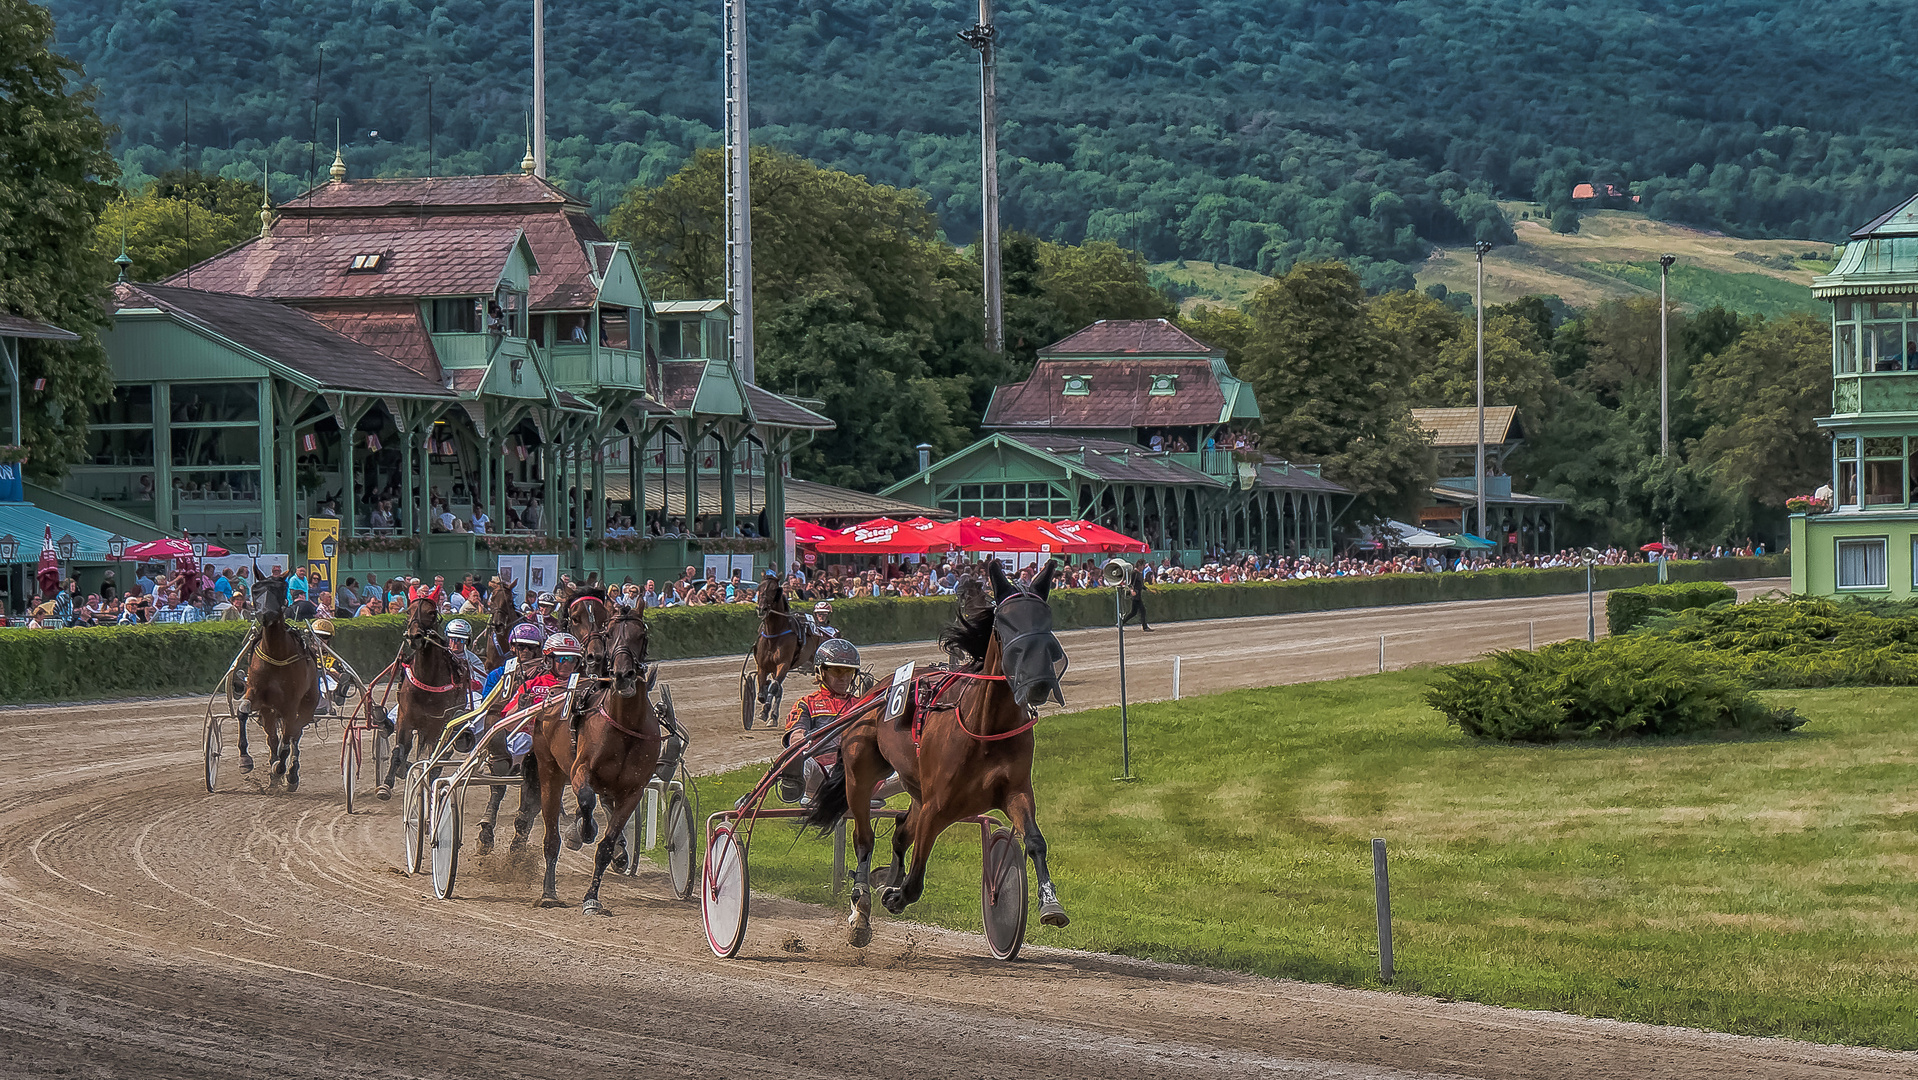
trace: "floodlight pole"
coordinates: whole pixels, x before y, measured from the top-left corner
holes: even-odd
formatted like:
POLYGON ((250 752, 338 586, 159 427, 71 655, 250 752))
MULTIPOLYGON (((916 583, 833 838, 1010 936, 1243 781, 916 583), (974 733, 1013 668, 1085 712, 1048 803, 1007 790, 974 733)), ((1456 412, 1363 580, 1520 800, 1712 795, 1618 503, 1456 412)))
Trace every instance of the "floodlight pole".
POLYGON ((754 335, 748 86, 747 59, 746 0, 723 0, 725 133, 724 137, 725 205, 728 228, 725 253, 726 297, 732 308, 732 352, 734 364, 744 382, 751 384, 756 381, 754 335))
POLYGON ((1587 575, 1588 618, 1587 633, 1588 642, 1595 642, 1595 609, 1594 586, 1594 566, 1595 552, 1591 549, 1586 549, 1583 556, 1587 575))
POLYGON ((1477 326, 1477 436, 1475 465, 1476 527, 1480 535, 1486 535, 1485 458, 1486 432, 1485 402, 1484 286, 1484 256, 1494 247, 1489 241, 1477 241, 1474 247, 1477 260, 1476 320, 1477 326))
POLYGON ((547 176, 547 159, 543 0, 533 0, 533 134, 534 175, 542 179, 547 176))
POLYGON ((1125 673, 1124 631, 1125 619, 1123 611, 1123 601, 1126 585, 1122 583, 1115 587, 1115 621, 1118 634, 1118 659, 1122 744, 1122 775, 1117 780, 1134 780, 1129 763, 1129 725, 1126 680, 1125 673))
POLYGON ((981 86, 982 208, 983 221, 982 244, 985 332, 985 342, 989 352, 998 353, 1004 350, 1003 307, 1000 255, 999 172, 997 162, 996 127, 996 29, 992 22, 991 0, 979 0, 979 22, 973 27, 957 35, 979 53, 981 86))
MULTIPOLYGON (((1675 260, 1675 255, 1663 254, 1659 259, 1661 269, 1660 288, 1660 424, 1661 436, 1660 447, 1661 465, 1670 468, 1668 341, 1669 316, 1668 307, 1668 273, 1675 260)), ((1663 583, 1666 579, 1665 563, 1668 559, 1669 525, 1668 519, 1661 527, 1661 540, 1659 581, 1663 583)))

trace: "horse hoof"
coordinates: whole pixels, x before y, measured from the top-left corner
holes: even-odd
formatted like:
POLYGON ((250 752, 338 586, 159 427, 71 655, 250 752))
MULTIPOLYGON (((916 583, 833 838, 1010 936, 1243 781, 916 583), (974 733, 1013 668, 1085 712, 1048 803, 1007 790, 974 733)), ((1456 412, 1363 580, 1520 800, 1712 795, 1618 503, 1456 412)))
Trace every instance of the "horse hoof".
POLYGON ((539 909, 566 907, 566 903, 555 896, 543 896, 536 902, 534 906, 539 909))
POLYGON ((378 799, 382 801, 390 800, 392 792, 390 786, 383 784, 376 789, 375 794, 378 799))
POLYGON ((589 899, 584 902, 582 906, 582 913, 590 915, 609 916, 610 914, 597 899, 589 899))
POLYGON ((1041 923, 1047 926, 1063 928, 1069 924, 1069 918, 1063 907, 1056 903, 1042 904, 1041 923))
POLYGON ((562 839, 565 847, 570 850, 579 850, 582 846, 581 831, 577 820, 567 824, 562 830, 562 839))
POLYGON ((848 938, 849 945, 855 948, 866 948, 872 940, 873 933, 870 925, 859 925, 855 923, 849 923, 848 938))
POLYGON ((902 914, 907 905, 902 888, 894 887, 888 887, 881 890, 880 897, 883 905, 887 911, 895 915, 902 914))
POLYGON ((254 763, 250 757, 242 756, 240 764, 242 773, 253 771, 254 763))
POLYGON ((298 790, 299 782, 297 778, 289 778, 286 783, 286 792, 293 793, 298 790))

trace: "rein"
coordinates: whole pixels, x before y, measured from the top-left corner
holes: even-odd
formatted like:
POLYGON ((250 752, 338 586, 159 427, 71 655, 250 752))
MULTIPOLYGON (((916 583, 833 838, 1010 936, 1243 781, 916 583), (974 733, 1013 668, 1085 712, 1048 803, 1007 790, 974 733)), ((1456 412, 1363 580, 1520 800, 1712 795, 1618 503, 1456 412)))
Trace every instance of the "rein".
POLYGON ((946 672, 938 676, 942 681, 932 694, 933 701, 924 707, 927 711, 950 708, 961 731, 976 741, 991 742, 1006 740, 1033 730, 1039 719, 1036 711, 1028 710, 1029 721, 1015 729, 1002 733, 980 734, 967 727, 958 701, 945 705, 938 703, 937 698, 944 693, 955 683, 964 678, 984 682, 1008 682, 1005 675, 990 675, 968 672, 946 672))
POLYGON ((420 681, 414 674, 412 665, 401 664, 407 680, 412 686, 426 693, 444 693, 455 689, 459 684, 458 679, 443 686, 435 686, 420 681))

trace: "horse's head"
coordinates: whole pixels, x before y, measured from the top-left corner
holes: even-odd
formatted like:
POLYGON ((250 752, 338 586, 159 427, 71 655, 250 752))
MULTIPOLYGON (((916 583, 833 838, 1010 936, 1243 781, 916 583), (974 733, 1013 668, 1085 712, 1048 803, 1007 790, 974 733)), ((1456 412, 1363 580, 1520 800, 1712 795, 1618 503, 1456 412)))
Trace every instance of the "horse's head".
POLYGON ((260 574, 255 563, 254 601, 262 625, 278 625, 283 623, 287 602, 288 582, 285 574, 267 575, 260 574))
POLYGON ((489 620, 492 625, 510 625, 518 621, 519 615, 515 602, 515 590, 513 584, 495 576, 490 583, 489 620))
POLYGON ((630 698, 637 692, 648 654, 648 635, 643 601, 632 607, 619 607, 610 620, 608 632, 605 636, 608 648, 613 691, 622 698, 630 698))
POLYGON ((763 618, 772 613, 785 613, 789 611, 789 605, 781 583, 776 576, 769 576, 763 580, 758 592, 757 607, 759 615, 763 618))
POLYGON ((409 664, 414 662, 421 648, 426 641, 437 637, 439 632, 439 613, 437 601, 427 596, 418 596, 410 601, 406 609, 407 622, 402 641, 400 655, 402 661, 409 664))
POLYGON ((589 675, 603 675, 610 655, 605 639, 605 631, 611 621, 613 608, 602 589, 595 586, 576 586, 567 593, 558 610, 569 632, 579 638, 586 651, 584 667, 589 675))
POLYGON ((997 560, 990 561, 989 570, 993 591, 992 635, 999 645, 1001 670, 1014 697, 1023 707, 1036 708, 1050 696, 1064 704, 1060 680, 1065 668, 1065 652, 1054 634, 1052 613, 1047 599, 1057 563, 1050 560, 1028 585, 1008 579, 997 560))

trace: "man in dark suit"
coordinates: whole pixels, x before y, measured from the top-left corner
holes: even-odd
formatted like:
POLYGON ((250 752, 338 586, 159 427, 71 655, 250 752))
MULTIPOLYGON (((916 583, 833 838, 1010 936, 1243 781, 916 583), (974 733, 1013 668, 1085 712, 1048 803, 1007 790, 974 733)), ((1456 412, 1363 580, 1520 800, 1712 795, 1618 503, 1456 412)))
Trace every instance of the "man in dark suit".
POLYGON ((1130 596, 1131 606, 1122 620, 1122 625, 1137 618, 1143 631, 1148 632, 1152 630, 1148 622, 1145 604, 1146 586, 1146 579, 1142 568, 1135 564, 1129 571, 1126 586, 1130 596))

